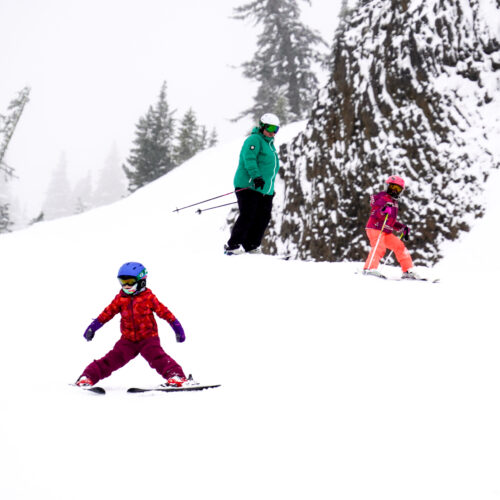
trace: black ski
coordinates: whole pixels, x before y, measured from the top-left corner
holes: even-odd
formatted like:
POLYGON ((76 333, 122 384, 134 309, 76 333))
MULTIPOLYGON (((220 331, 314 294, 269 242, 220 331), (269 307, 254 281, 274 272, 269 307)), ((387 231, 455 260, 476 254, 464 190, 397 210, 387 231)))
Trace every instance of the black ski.
POLYGON ((91 393, 99 395, 105 395, 106 393, 105 389, 101 387, 97 386, 79 386, 75 384, 69 384, 71 385, 85 391, 91 392, 91 393))
POLYGON ((141 393, 154 391, 157 392, 179 392, 196 391, 200 391, 206 389, 215 388, 220 387, 220 383, 216 385, 195 385, 183 387, 178 387, 160 386, 152 388, 144 388, 132 387, 127 390, 128 393, 141 393))

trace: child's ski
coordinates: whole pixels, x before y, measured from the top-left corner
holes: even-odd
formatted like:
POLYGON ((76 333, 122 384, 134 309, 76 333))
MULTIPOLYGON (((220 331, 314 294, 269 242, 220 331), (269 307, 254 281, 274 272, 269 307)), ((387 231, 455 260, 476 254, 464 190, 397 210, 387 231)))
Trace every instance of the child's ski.
POLYGON ((139 393, 155 391, 160 392, 174 392, 197 391, 207 389, 220 387, 220 383, 216 385, 194 385, 182 387, 159 386, 152 388, 144 388, 132 387, 127 390, 128 393, 139 393))
POLYGON ((420 277, 420 278, 407 279, 401 278, 386 278, 390 280, 401 281, 422 281, 432 283, 439 283, 441 279, 437 278, 432 278, 432 279, 420 277))
POLYGON ((378 276, 374 275, 372 276, 378 277, 384 279, 395 281, 403 281, 407 282, 418 281, 423 282, 436 283, 440 282, 440 278, 426 278, 422 277, 414 278, 408 279, 410 278, 395 277, 391 277, 383 275, 378 276))
POLYGON ((376 278, 389 280, 396 281, 409 281, 407 282, 416 281, 422 281, 432 283, 439 283, 441 279, 437 278, 427 278, 421 277, 409 279, 410 278, 394 277, 390 277, 383 274, 379 272, 377 274, 367 273, 366 274, 361 271, 356 271, 355 274, 361 274, 364 276, 371 276, 376 278))
POLYGON ((75 384, 69 384, 82 390, 90 392, 94 394, 101 395, 105 395, 106 393, 105 389, 101 387, 97 386, 79 386, 75 384))

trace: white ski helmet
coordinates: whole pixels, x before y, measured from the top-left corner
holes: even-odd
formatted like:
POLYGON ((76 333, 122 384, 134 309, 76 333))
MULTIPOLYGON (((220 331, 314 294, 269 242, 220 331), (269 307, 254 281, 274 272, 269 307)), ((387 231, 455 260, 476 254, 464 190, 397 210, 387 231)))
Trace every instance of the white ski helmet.
POLYGON ((262 130, 266 125, 272 125, 279 128, 280 124, 280 120, 279 119, 275 114, 271 113, 266 113, 262 115, 260 119, 259 126, 262 130))

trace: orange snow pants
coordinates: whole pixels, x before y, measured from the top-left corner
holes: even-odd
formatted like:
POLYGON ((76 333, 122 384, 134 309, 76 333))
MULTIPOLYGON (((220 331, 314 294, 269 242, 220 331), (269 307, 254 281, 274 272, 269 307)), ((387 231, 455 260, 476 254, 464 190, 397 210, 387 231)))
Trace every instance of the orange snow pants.
MULTIPOLYGON (((391 233, 382 233, 379 243, 371 263, 370 269, 377 269, 380 261, 388 248, 393 251, 402 269, 402 272, 405 272, 413 266, 412 260, 410 255, 402 240, 393 234, 391 233)), ((365 229, 370 242, 371 250, 365 263, 364 269, 368 269, 372 255, 380 233, 380 230, 376 229, 365 229)))

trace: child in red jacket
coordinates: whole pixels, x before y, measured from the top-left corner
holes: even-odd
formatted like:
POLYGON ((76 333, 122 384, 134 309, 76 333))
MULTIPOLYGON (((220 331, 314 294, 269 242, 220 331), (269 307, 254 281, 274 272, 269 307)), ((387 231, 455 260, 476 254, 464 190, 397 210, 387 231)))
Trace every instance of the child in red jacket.
POLYGON ((384 255, 387 248, 394 251, 396 258, 402 269, 402 279, 418 279, 417 275, 412 269, 413 265, 411 257, 401 238, 394 235, 393 231, 401 231, 405 240, 407 240, 409 233, 409 227, 397 221, 398 209, 398 204, 397 199, 404 189, 405 183, 401 177, 395 176, 391 176, 385 181, 388 184, 387 191, 383 191, 371 196, 371 213, 365 229, 371 245, 371 250, 365 263, 363 273, 382 276, 377 269, 380 261, 384 255))
POLYGON ((161 346, 158 334, 158 328, 153 313, 166 320, 174 330, 177 342, 184 342, 185 336, 182 326, 169 309, 161 303, 146 285, 147 271, 142 264, 135 262, 128 262, 121 266, 118 273, 118 277, 122 290, 95 320, 89 325, 84 334, 86 340, 91 342, 97 330, 114 317, 117 313, 121 314, 120 328, 122 335, 111 351, 102 358, 94 361, 86 367, 76 383, 79 386, 92 386, 126 364, 140 353, 147 360, 150 366, 166 379, 166 385, 180 387, 189 383, 180 365, 167 355, 161 346))

